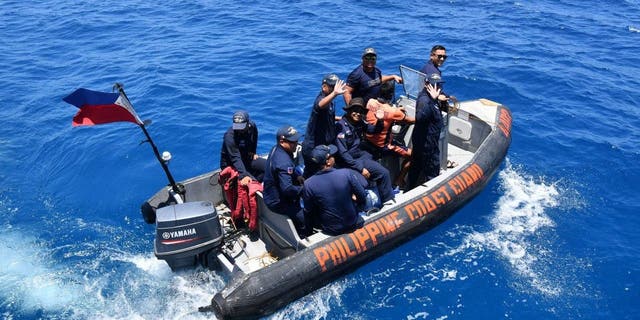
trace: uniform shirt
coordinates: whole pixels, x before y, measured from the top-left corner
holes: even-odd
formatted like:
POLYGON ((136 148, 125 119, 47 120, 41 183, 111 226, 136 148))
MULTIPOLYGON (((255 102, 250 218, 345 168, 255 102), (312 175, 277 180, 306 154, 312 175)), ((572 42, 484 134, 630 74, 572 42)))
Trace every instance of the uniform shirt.
MULTIPOLYGON (((434 63, 430 60, 421 68, 420 72, 424 73, 427 77, 432 74, 436 73, 441 76, 441 72, 439 68, 433 64, 434 63)), ((444 87, 440 93, 448 97, 448 96, 444 91, 444 87)))
POLYGON ((436 73, 441 76, 441 72, 439 68, 433 64, 433 61, 429 60, 420 70, 420 72, 424 73, 427 76, 432 75, 430 74, 436 73))
POLYGON ((379 98, 380 87, 382 83, 382 75, 380 69, 376 67, 370 72, 365 72, 362 65, 359 65, 348 75, 346 83, 349 87, 353 88, 352 98, 358 97, 362 97, 365 102, 372 98, 379 98))
POLYGON ((220 168, 223 169, 229 166, 233 166, 239 173, 239 179, 249 176, 255 179, 248 170, 251 166, 252 161, 257 149, 258 131, 257 126, 251 121, 246 125, 250 127, 243 131, 235 130, 231 127, 225 132, 221 149, 220 164, 220 168))
POLYGON ((366 191, 362 185, 355 176, 357 173, 349 169, 332 169, 322 170, 317 173, 305 181, 303 192, 303 198, 305 206, 304 210, 310 214, 320 223, 322 230, 329 234, 335 235, 340 234, 346 231, 351 231, 357 224, 359 217, 356 205, 352 199, 352 194, 355 194, 358 204, 364 204, 366 197, 366 191))
POLYGON ((336 125, 338 133, 335 141, 338 150, 339 158, 337 159, 341 167, 346 167, 361 172, 363 168, 363 163, 355 160, 364 157, 372 158, 367 152, 360 148, 361 140, 365 132, 370 133, 378 132, 382 129, 383 121, 381 120, 377 121, 375 125, 369 124, 363 120, 356 124, 353 124, 347 120, 347 116, 346 113, 336 125))
POLYGON ((282 213, 287 211, 291 206, 300 209, 299 200, 302 190, 302 186, 297 186, 293 184, 295 167, 293 156, 285 150, 279 145, 275 145, 271 151, 267 159, 266 168, 263 182, 264 186, 263 190, 265 204, 273 211, 282 213))
POLYGON ((333 144, 336 135, 335 120, 335 108, 334 101, 331 101, 328 105, 323 108, 320 108, 319 103, 326 95, 321 91, 315 99, 311 114, 308 121, 304 140, 302 144, 304 150, 310 152, 315 146, 333 144))
POLYGON ((390 129, 392 125, 395 121, 401 121, 406 118, 406 114, 401 110, 387 103, 383 103, 377 99, 372 99, 368 101, 367 106, 368 111, 366 115, 366 121, 371 124, 376 123, 378 120, 375 115, 376 111, 380 109, 384 111, 383 123, 382 130, 377 133, 366 133, 366 139, 374 145, 380 147, 384 147, 390 143, 393 138, 390 129))
POLYGON ((439 109, 437 100, 432 99, 431 97, 425 89, 423 89, 418 96, 416 103, 416 120, 412 136, 412 142, 414 151, 422 151, 429 150, 437 146, 440 133, 444 125, 442 115, 439 109))

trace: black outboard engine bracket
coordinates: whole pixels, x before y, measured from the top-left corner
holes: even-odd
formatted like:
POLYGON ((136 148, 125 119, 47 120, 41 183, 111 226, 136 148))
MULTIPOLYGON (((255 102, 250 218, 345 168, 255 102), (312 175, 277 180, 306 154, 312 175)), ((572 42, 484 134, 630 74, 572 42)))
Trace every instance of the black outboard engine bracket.
POLYGON ((169 205, 156 210, 156 236, 154 246, 154 253, 157 258, 166 261, 172 270, 193 266, 200 260, 205 264, 211 261, 211 255, 215 256, 223 241, 223 231, 216 209, 210 201, 198 201, 169 205))

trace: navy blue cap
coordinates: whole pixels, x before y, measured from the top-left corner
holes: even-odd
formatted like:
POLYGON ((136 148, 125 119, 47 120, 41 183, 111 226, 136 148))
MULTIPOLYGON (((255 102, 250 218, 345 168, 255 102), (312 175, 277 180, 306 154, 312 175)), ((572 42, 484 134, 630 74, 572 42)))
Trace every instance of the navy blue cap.
POLYGON ((425 78, 425 83, 429 83, 433 85, 434 85, 438 83, 443 83, 446 81, 442 80, 442 79, 440 75, 436 73, 434 73, 425 78))
POLYGON ((374 48, 373 47, 369 47, 365 49, 364 50, 362 54, 362 58, 363 57, 367 55, 373 55, 377 56, 377 54, 374 48))
POLYGON ((291 126, 287 125, 280 128, 278 130, 276 134, 277 136, 277 140, 283 139, 292 142, 296 142, 298 141, 300 136, 297 130, 291 126))
POLYGON ((332 73, 325 75, 322 80, 322 84, 326 84, 331 87, 335 86, 336 82, 340 79, 339 78, 336 74, 332 73))
POLYGON ((326 161, 329 157, 330 155, 334 155, 337 151, 337 147, 334 145, 318 145, 312 150, 311 154, 311 158, 313 162, 320 165, 324 165, 326 161))
POLYGON ((233 115, 233 129, 236 130, 244 130, 246 127, 249 120, 249 116, 247 112, 245 111, 236 111, 233 115))

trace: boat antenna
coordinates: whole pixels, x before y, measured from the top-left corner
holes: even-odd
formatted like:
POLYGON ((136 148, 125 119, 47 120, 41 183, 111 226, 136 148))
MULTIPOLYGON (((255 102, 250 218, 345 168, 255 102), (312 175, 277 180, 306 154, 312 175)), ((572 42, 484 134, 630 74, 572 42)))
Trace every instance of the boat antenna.
MULTIPOLYGON (((146 129, 146 124, 151 124, 151 120, 145 120, 141 123, 137 123, 142 130, 147 139, 141 142, 142 143, 148 142, 151 146, 156 157, 156 158, 160 163, 169 181, 169 183, 173 192, 178 195, 183 196, 185 191, 184 185, 176 183, 168 167, 167 162, 161 156, 155 144, 146 129)), ((113 87, 114 90, 118 90, 124 99, 126 99, 127 103, 132 106, 132 105, 125 92, 122 83, 115 83, 113 87)))

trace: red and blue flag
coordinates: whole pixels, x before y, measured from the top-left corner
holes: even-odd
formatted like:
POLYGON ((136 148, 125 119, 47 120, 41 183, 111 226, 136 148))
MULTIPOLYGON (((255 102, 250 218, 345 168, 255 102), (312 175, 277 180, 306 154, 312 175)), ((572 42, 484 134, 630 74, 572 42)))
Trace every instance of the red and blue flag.
POLYGON ((125 121, 143 125, 143 123, 136 113, 128 99, 120 93, 109 93, 101 92, 80 88, 64 98, 63 101, 73 105, 80 109, 71 122, 73 126, 88 126, 107 123, 125 121))

